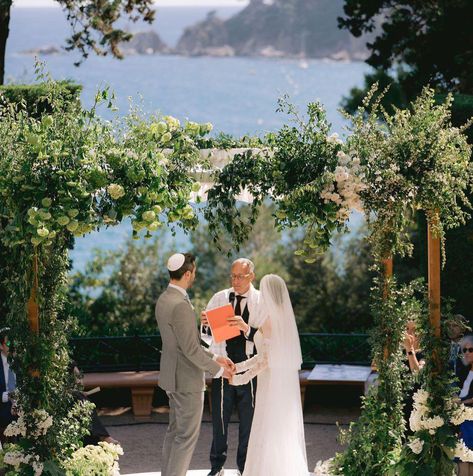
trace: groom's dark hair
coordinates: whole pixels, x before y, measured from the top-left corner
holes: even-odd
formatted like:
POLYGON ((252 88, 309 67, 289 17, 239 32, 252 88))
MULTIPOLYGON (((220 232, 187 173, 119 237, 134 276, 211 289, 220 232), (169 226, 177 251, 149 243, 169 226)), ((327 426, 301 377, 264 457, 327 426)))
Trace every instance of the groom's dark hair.
POLYGON ((195 262, 196 258, 193 254, 189 253, 183 253, 185 260, 182 266, 178 269, 174 271, 169 271, 170 278, 176 280, 180 280, 187 271, 191 271, 192 272, 195 267, 195 262))

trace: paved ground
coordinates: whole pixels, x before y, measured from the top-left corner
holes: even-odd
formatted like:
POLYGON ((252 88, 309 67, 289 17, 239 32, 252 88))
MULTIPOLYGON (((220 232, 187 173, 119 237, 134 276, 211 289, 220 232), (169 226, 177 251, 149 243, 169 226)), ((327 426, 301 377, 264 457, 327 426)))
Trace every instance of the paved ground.
MULTIPOLYGON (((129 411, 128 412, 120 416, 103 416, 103 421, 113 437, 120 441, 125 453, 120 460, 121 475, 160 471, 161 453, 162 444, 167 425, 167 414, 154 413, 148 421, 136 421, 129 411)), ((338 429, 336 425, 337 421, 344 426, 355 419, 359 413, 358 405, 341 406, 337 404, 327 404, 313 403, 306 406, 304 414, 305 424, 305 434, 309 469, 312 470, 318 460, 331 457, 342 448, 337 441, 338 429)), ((212 436, 212 428, 210 416, 206 408, 203 419, 201 433, 191 464, 190 470, 203 470, 209 468, 209 452, 212 436)), ((237 415, 233 415, 229 428, 229 452, 227 468, 236 468, 236 448, 238 429, 237 415)))

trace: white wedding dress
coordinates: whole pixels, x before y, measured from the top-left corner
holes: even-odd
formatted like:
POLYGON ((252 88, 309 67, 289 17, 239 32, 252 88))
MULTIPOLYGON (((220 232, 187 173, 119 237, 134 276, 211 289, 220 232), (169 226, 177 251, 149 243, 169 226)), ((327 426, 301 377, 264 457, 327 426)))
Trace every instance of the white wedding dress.
MULTIPOLYGON (((299 341, 293 313, 291 317, 287 304, 279 309, 273 309, 267 293, 264 310, 272 312, 259 331, 253 336, 258 353, 255 357, 236 364, 236 370, 239 375, 235 375, 231 381, 232 385, 244 385, 257 375, 257 386, 254 414, 243 476, 309 476, 307 462, 298 370, 301 362, 299 341), (293 320, 293 329, 288 329, 286 321, 282 327, 275 322, 275 317, 293 320), (282 340, 283 335, 287 338, 282 340)), ((264 280, 271 277, 281 279, 287 294, 284 281, 277 276, 269 275, 261 281, 262 296, 264 292, 264 280)), ((288 293, 287 300, 290 306, 288 293)))

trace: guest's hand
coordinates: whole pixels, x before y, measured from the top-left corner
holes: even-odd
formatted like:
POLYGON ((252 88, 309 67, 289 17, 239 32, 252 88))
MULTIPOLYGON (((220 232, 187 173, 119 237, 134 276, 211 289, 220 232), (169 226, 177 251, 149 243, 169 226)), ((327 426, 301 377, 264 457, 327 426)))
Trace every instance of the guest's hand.
POLYGON ((223 367, 233 373, 235 373, 236 369, 236 367, 232 360, 226 357, 220 356, 218 358, 217 356, 216 362, 220 364, 223 367))
POLYGON ((207 326, 209 325, 207 317, 207 315, 206 311, 202 311, 201 314, 201 323, 203 326, 207 326))
POLYGON ((237 327, 246 334, 249 330, 249 326, 248 324, 244 322, 243 318, 240 316, 232 316, 234 317, 229 317, 228 316, 227 321, 231 327, 237 327))
POLYGON ((415 337, 410 334, 406 333, 404 337, 404 346, 406 351, 414 351, 415 337))

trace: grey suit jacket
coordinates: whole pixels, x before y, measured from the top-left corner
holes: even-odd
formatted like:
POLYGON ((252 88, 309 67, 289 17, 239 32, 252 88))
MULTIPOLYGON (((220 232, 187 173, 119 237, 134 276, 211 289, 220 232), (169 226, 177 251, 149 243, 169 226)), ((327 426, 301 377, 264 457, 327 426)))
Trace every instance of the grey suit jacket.
POLYGON ((205 390, 205 376, 203 372, 207 371, 212 375, 217 374, 220 369, 220 365, 213 360, 214 355, 203 348, 200 343, 200 335, 196 324, 194 311, 190 303, 180 291, 169 286, 161 295, 156 304, 155 313, 162 340, 162 350, 160 364, 159 385, 163 390, 171 392, 199 392, 205 390))

